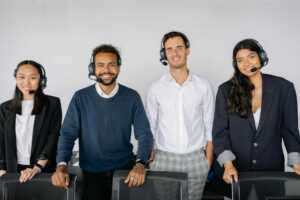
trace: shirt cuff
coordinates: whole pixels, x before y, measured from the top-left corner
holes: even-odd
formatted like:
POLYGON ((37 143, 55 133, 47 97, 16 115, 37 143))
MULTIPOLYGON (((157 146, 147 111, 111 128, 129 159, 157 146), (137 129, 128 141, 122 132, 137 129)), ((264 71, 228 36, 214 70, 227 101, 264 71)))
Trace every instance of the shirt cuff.
POLYGON ((212 141, 212 133, 211 132, 207 132, 206 135, 207 142, 208 141, 212 141))
POLYGON ((289 153, 288 154, 288 165, 292 167, 293 167, 294 164, 300 164, 300 153, 298 152, 291 152, 289 153))
POLYGON ((222 167, 223 167, 224 163, 228 162, 229 161, 235 160, 236 158, 236 156, 231 152, 233 151, 227 150, 224 151, 218 156, 217 160, 222 167))
POLYGON ((61 163, 60 161, 57 165, 57 166, 61 166, 62 165, 67 166, 67 163, 63 161, 61 163))

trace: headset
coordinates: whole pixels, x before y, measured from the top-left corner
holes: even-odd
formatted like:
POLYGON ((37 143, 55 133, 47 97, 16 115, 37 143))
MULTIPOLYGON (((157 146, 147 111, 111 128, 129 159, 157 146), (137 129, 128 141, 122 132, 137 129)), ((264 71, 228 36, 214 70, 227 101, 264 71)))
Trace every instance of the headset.
POLYGON ((39 63, 35 61, 31 60, 25 60, 21 62, 17 65, 17 67, 14 71, 14 76, 16 79, 17 72, 20 66, 27 64, 29 64, 33 66, 38 69, 40 75, 39 86, 41 89, 45 89, 47 85, 47 78, 45 68, 39 63))
MULTIPOLYGON (((257 52, 260 59, 261 65, 260 69, 261 68, 267 65, 269 61, 269 58, 266 52, 262 46, 258 41, 254 39, 248 38, 249 39, 245 39, 239 42, 238 44, 244 42, 248 41, 252 42, 256 44, 258 48, 258 52, 257 52)), ((237 67, 237 63, 235 57, 233 60, 233 66, 236 67, 237 67)))
MULTIPOLYGON (((92 80, 96 80, 95 67, 95 58, 96 54, 101 53, 106 53, 106 52, 94 52, 94 50, 90 58, 90 62, 88 66, 88 77, 92 80)), ((119 54, 120 53, 113 53, 116 54, 117 58, 117 65, 120 66, 121 66, 122 62, 121 58, 119 54)), ((100 47, 105 46, 107 45, 101 45, 103 46, 98 46, 100 47)), ((107 52, 107 54, 108 53, 110 52, 107 52)))
POLYGON ((186 35, 180 32, 176 31, 172 31, 170 32, 165 34, 162 39, 161 43, 160 52, 160 62, 164 65, 166 66, 168 63, 165 51, 165 47, 164 45, 167 40, 174 37, 180 37, 184 40, 185 46, 186 48, 190 48, 190 43, 186 35))

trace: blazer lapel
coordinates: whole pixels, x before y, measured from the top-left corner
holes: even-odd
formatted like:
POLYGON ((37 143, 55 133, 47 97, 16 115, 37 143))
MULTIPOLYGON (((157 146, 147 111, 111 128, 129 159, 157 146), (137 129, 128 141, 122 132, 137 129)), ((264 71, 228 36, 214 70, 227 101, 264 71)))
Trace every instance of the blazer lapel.
POLYGON ((263 73, 262 75, 263 84, 262 87, 262 102, 261 113, 259 122, 258 127, 256 134, 256 138, 259 135, 263 127, 263 125, 267 119, 268 117, 268 113, 271 107, 272 107, 272 103, 273 91, 272 85, 265 75, 263 73))
POLYGON ((249 123, 251 128, 252 128, 255 133, 256 131, 255 123, 254 118, 252 113, 247 119, 249 123))
POLYGON ((11 119, 7 120, 9 121, 9 126, 11 126, 7 129, 8 131, 7 139, 8 143, 8 147, 12 149, 10 153, 12 153, 9 155, 13 156, 14 159, 17 163, 17 155, 16 138, 16 115, 15 113, 11 113, 9 117, 11 119))
POLYGON ((46 109, 44 105, 40 113, 36 115, 35 116, 34 126, 33 131, 32 141, 31 156, 35 150, 37 144, 38 138, 39 135, 41 131, 41 127, 45 116, 46 111, 44 110, 46 109))

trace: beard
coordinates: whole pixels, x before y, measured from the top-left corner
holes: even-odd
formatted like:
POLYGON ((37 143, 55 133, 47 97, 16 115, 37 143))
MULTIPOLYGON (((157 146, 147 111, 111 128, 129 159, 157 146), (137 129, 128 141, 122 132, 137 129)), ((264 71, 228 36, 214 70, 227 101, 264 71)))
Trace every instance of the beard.
POLYGON ((104 74, 100 74, 96 76, 96 80, 97 82, 107 86, 111 85, 115 83, 118 76, 119 75, 117 75, 110 73, 106 73, 104 74), (102 76, 105 75, 108 74, 112 76, 112 78, 110 80, 104 79, 103 80, 102 76))

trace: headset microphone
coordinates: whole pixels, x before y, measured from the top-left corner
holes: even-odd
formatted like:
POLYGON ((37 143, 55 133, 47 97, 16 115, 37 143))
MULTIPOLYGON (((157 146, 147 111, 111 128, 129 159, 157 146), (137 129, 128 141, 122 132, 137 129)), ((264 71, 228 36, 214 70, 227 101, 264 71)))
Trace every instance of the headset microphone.
POLYGON ((249 71, 254 72, 256 71, 260 68, 254 67, 249 71))
POLYGON ((31 90, 30 89, 29 94, 33 94, 37 91, 34 90, 31 90))
POLYGON ((250 69, 251 72, 255 72, 263 67, 263 66, 258 67, 254 66, 250 69))
POLYGON ((160 61, 162 64, 166 66, 168 63, 166 60, 161 58, 160 61))

